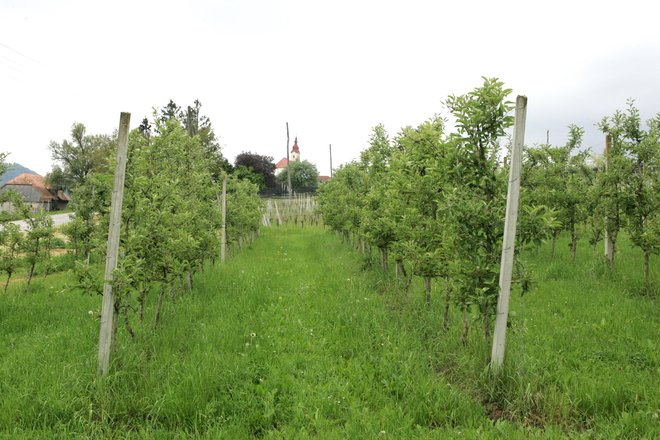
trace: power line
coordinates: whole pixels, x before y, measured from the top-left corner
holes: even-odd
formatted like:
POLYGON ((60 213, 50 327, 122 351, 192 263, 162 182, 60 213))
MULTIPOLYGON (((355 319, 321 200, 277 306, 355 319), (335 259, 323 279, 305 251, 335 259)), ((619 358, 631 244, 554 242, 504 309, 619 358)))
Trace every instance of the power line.
POLYGON ((43 67, 48 67, 44 65, 44 64, 37 60, 13 48, 1 42, 0 41, 0 46, 2 46, 11 51, 25 58, 26 59, 43 67))

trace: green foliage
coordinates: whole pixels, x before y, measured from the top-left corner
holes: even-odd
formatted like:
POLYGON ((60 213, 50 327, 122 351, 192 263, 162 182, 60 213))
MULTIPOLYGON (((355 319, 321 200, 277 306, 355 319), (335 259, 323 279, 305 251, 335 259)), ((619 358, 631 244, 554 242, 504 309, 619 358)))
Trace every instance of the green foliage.
POLYGON ((448 97, 447 106, 457 122, 457 133, 450 136, 450 141, 455 152, 451 164, 450 180, 454 187, 447 197, 448 226, 451 230, 452 264, 453 278, 457 287, 457 300, 462 307, 472 304, 478 308, 483 324, 486 346, 490 343, 491 320, 494 314, 499 290, 498 283, 506 197, 506 172, 498 165, 499 140, 513 123, 513 118, 509 114, 513 104, 505 99, 511 91, 503 87, 503 83, 495 79, 485 79, 482 86, 465 95, 448 97))
POLYGON ((612 144, 605 172, 600 173, 596 184, 599 188, 599 195, 605 217, 605 230, 615 246, 620 230, 626 225, 632 241, 643 250, 645 261, 645 279, 648 279, 648 264, 650 254, 657 254, 660 247, 660 229, 658 215, 660 204, 660 186, 659 182, 660 158, 660 114, 648 122, 648 131, 642 130, 639 112, 633 100, 629 100, 626 112, 617 111, 610 117, 604 117, 598 125, 602 132, 611 136, 612 144))
POLYGON ((7 279, 4 288, 4 292, 6 295, 9 283, 13 274, 17 269, 19 262, 19 253, 22 247, 23 236, 18 225, 11 223, 7 223, 0 227, 0 271, 6 273, 7 279))
MULTIPOLYGON (((158 131, 169 121, 174 121, 181 126, 190 137, 197 137, 199 143, 201 147, 206 164, 214 182, 219 182, 225 172, 226 172, 232 167, 224 157, 210 119, 201 113, 202 104, 199 100, 195 100, 192 106, 188 106, 184 110, 171 100, 161 110, 161 114, 153 128, 158 131)), ((152 125, 145 118, 140 126, 139 132, 148 140, 151 136, 152 125)))
POLYGON ((271 156, 264 156, 249 152, 243 152, 237 155, 234 164, 235 168, 234 173, 238 173, 239 176, 244 178, 246 177, 253 183, 258 185, 259 189, 268 188, 272 188, 276 186, 275 165, 271 156))
POLYGON ((75 188, 83 183, 86 177, 95 172, 105 172, 116 146, 116 138, 106 135, 86 135, 86 127, 81 123, 74 123, 71 129, 71 140, 63 140, 60 144, 52 140, 49 146, 52 154, 52 159, 58 163, 51 174, 46 179, 57 187, 75 188))
MULTIPOLYGON (((391 158, 394 150, 384 126, 379 124, 373 128, 369 147, 361 153, 360 165, 364 173, 365 197, 362 215, 360 235, 366 237, 368 241, 382 250, 384 258, 395 240, 396 228, 394 219, 387 215, 386 210, 390 202, 386 195, 390 177, 388 172, 391 158)), ((382 261, 386 264, 386 258, 382 261)))
POLYGON ((247 180, 243 180, 239 176, 233 175, 228 179, 227 190, 227 223, 226 228, 227 242, 230 243, 240 244, 241 240, 246 239, 259 230, 261 217, 260 214, 261 201, 257 194, 258 188, 256 185, 247 180))
POLYGON ((319 189, 319 208, 323 216, 324 223, 335 230, 346 234, 358 232, 361 227, 363 206, 367 187, 365 182, 366 176, 360 165, 354 161, 342 166, 334 172, 333 178, 319 189))
POLYGON ((17 266, 18 257, 19 253, 23 255, 22 259, 27 267, 27 279, 25 289, 27 293, 38 264, 42 263, 46 265, 46 274, 48 274, 48 264, 50 260, 50 252, 52 248, 53 222, 49 214, 41 209, 35 213, 31 205, 24 203, 21 195, 12 189, 3 193, 0 199, 0 203, 8 202, 12 205, 15 212, 19 213, 26 225, 26 230, 24 236, 17 225, 8 223, 2 226, 3 232, 2 241, 6 244, 7 248, 3 250, 4 270, 8 275, 7 284, 17 266))
POLYGON ((112 188, 112 175, 104 173, 95 173, 86 177, 82 183, 73 191, 70 206, 73 210, 72 220, 63 227, 63 232, 69 237, 69 244, 76 257, 86 259, 91 258, 93 251, 96 251, 96 255, 102 255, 106 246, 108 226, 107 220, 109 213, 112 188))
MULTIPOLYGON (((165 117, 154 122, 153 130, 148 120, 129 134, 128 153, 122 214, 120 255, 114 275, 115 310, 121 313, 123 323, 132 337, 143 331, 143 327, 136 327, 133 312, 138 311, 137 323, 143 324, 145 303, 160 290, 154 321, 159 322, 165 292, 170 292, 172 300, 176 301, 181 283, 191 285, 193 275, 203 267, 205 261, 214 260, 220 252, 220 209, 219 202, 220 184, 214 181, 212 162, 214 158, 209 157, 202 130, 191 136, 191 131, 176 117, 165 117)), ((101 293, 103 283, 101 263, 105 261, 105 254, 113 180, 111 174, 95 173, 87 176, 82 184, 74 191, 73 219, 65 228, 75 259, 76 287, 91 293, 101 293)), ((230 179, 228 191, 228 236, 230 244, 252 236, 259 227, 260 207, 256 186, 235 176, 230 179)))
MULTIPOLYGON (((143 331, 133 344, 121 327, 114 367, 103 381, 95 376, 95 352, 98 335, 100 297, 73 293, 69 273, 35 280, 32 295, 21 295, 12 284, 7 295, 0 295, 0 438, 274 438, 565 439, 658 438, 658 386, 657 299, 621 295, 636 277, 633 263, 642 253, 622 235, 620 244, 626 251, 615 277, 592 262, 586 245, 579 247, 576 263, 564 252, 550 260, 548 245, 522 256, 540 279, 531 295, 512 295, 511 331, 507 338, 511 362, 497 383, 483 373, 483 339, 475 332, 463 347, 455 336, 459 322, 454 319, 445 334, 436 296, 429 307, 416 295, 402 295, 380 270, 360 270, 360 257, 329 233, 317 228, 267 228, 252 248, 196 277, 195 293, 163 306, 166 316, 157 331, 143 331)), ((147 297, 146 314, 151 316, 157 307, 156 295, 147 297)), ((558 240, 565 248, 570 238, 563 233, 558 240)))
POLYGON ((310 162, 305 160, 306 161, 291 161, 288 168, 283 169, 281 173, 277 177, 278 182, 287 185, 289 170, 291 173, 291 185, 294 191, 312 192, 315 191, 318 185, 318 178, 319 174, 315 165, 310 162))
POLYGON ((395 146, 390 162, 389 184, 383 201, 386 205, 386 217, 396 225, 396 241, 392 244, 395 257, 410 263, 414 274, 426 277, 434 278, 447 275, 446 219, 444 210, 447 187, 451 152, 444 133, 444 121, 437 116, 415 128, 405 127, 395 140, 395 146))
MULTIPOLYGON (((456 133, 446 134, 443 121, 438 115, 415 128, 405 127, 392 144, 383 126, 374 127, 368 148, 362 152, 360 162, 338 170, 321 192, 320 203, 325 223, 339 231, 356 235, 381 249, 383 267, 387 269, 388 251, 392 250, 400 270, 407 264, 412 268, 412 273, 426 278, 428 294, 432 278, 450 278, 446 297, 455 287, 457 300, 464 311, 475 305, 484 323, 485 337, 489 339, 491 319, 498 294, 498 280, 504 212, 506 171, 498 163, 499 141, 513 121, 509 113, 512 104, 505 99, 510 92, 499 80, 484 78, 484 85, 465 95, 448 97, 446 104, 456 122, 456 133)), ((466 319, 464 334, 465 339, 468 325, 466 319)))
MULTIPOLYGON (((579 230, 578 226, 588 218, 588 198, 584 196, 589 192, 589 187, 593 179, 593 172, 586 164, 587 151, 577 152, 581 145, 584 130, 578 126, 569 125, 569 138, 566 145, 562 147, 554 147, 550 145, 542 145, 535 148, 528 148, 525 152, 522 175, 523 183, 523 204, 548 207, 555 218, 556 222, 545 222, 551 233, 554 242, 561 231, 565 230, 571 232, 571 253, 575 256, 579 230)), ((523 218, 528 212, 523 211, 523 218)))

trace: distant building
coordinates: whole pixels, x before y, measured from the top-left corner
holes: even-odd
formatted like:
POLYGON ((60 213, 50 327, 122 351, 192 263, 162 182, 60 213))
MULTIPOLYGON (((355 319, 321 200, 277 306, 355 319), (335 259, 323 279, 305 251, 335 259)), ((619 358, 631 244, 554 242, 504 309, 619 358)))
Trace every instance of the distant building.
MULTIPOLYGON (((300 162, 300 153, 298 144, 296 136, 291 152, 290 157, 292 162, 300 162)), ((276 163, 275 174, 276 176, 280 174, 283 170, 287 168, 288 164, 287 158, 283 158, 276 163)))
MULTIPOLYGON (((10 180, 0 188, 0 194, 13 190, 22 196, 24 203, 29 204, 34 212, 36 212, 41 209, 49 211, 65 209, 71 199, 64 191, 60 190, 53 192, 47 187, 44 178, 40 175, 28 173, 23 173, 10 180)), ((9 201, 0 205, 0 210, 5 211, 13 211, 14 208, 9 201)))
POLYGON ((325 183, 327 183, 330 178, 330 176, 325 176, 319 175, 318 178, 318 182, 322 184, 325 183))

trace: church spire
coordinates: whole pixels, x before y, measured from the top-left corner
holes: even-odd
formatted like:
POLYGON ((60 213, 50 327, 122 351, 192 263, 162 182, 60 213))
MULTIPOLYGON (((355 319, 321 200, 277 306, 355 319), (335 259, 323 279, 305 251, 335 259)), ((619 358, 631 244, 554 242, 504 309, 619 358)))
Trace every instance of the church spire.
POLYGON ((291 160, 296 162, 300 161, 300 153, 298 144, 297 140, 297 136, 296 135, 294 142, 294 144, 291 151, 292 155, 291 156, 291 160))

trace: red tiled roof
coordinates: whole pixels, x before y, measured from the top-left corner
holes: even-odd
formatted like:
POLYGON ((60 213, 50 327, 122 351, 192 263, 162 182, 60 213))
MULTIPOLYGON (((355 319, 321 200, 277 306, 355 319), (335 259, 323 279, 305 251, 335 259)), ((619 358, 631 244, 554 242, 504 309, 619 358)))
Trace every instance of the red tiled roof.
POLYGON ((286 168, 288 164, 288 160, 286 158, 282 158, 276 165, 276 169, 286 168))
POLYGON ((327 176, 318 176, 318 181, 324 183, 326 183, 329 179, 331 177, 327 176))
POLYGON ((292 153, 299 153, 299 147, 297 141, 297 136, 294 141, 294 144, 292 149, 292 153))
POLYGON ((24 173, 19 175, 7 182, 4 186, 15 185, 24 185, 31 186, 39 192, 40 196, 40 201, 48 201, 56 199, 56 198, 47 188, 43 177, 39 175, 27 173, 24 173))

